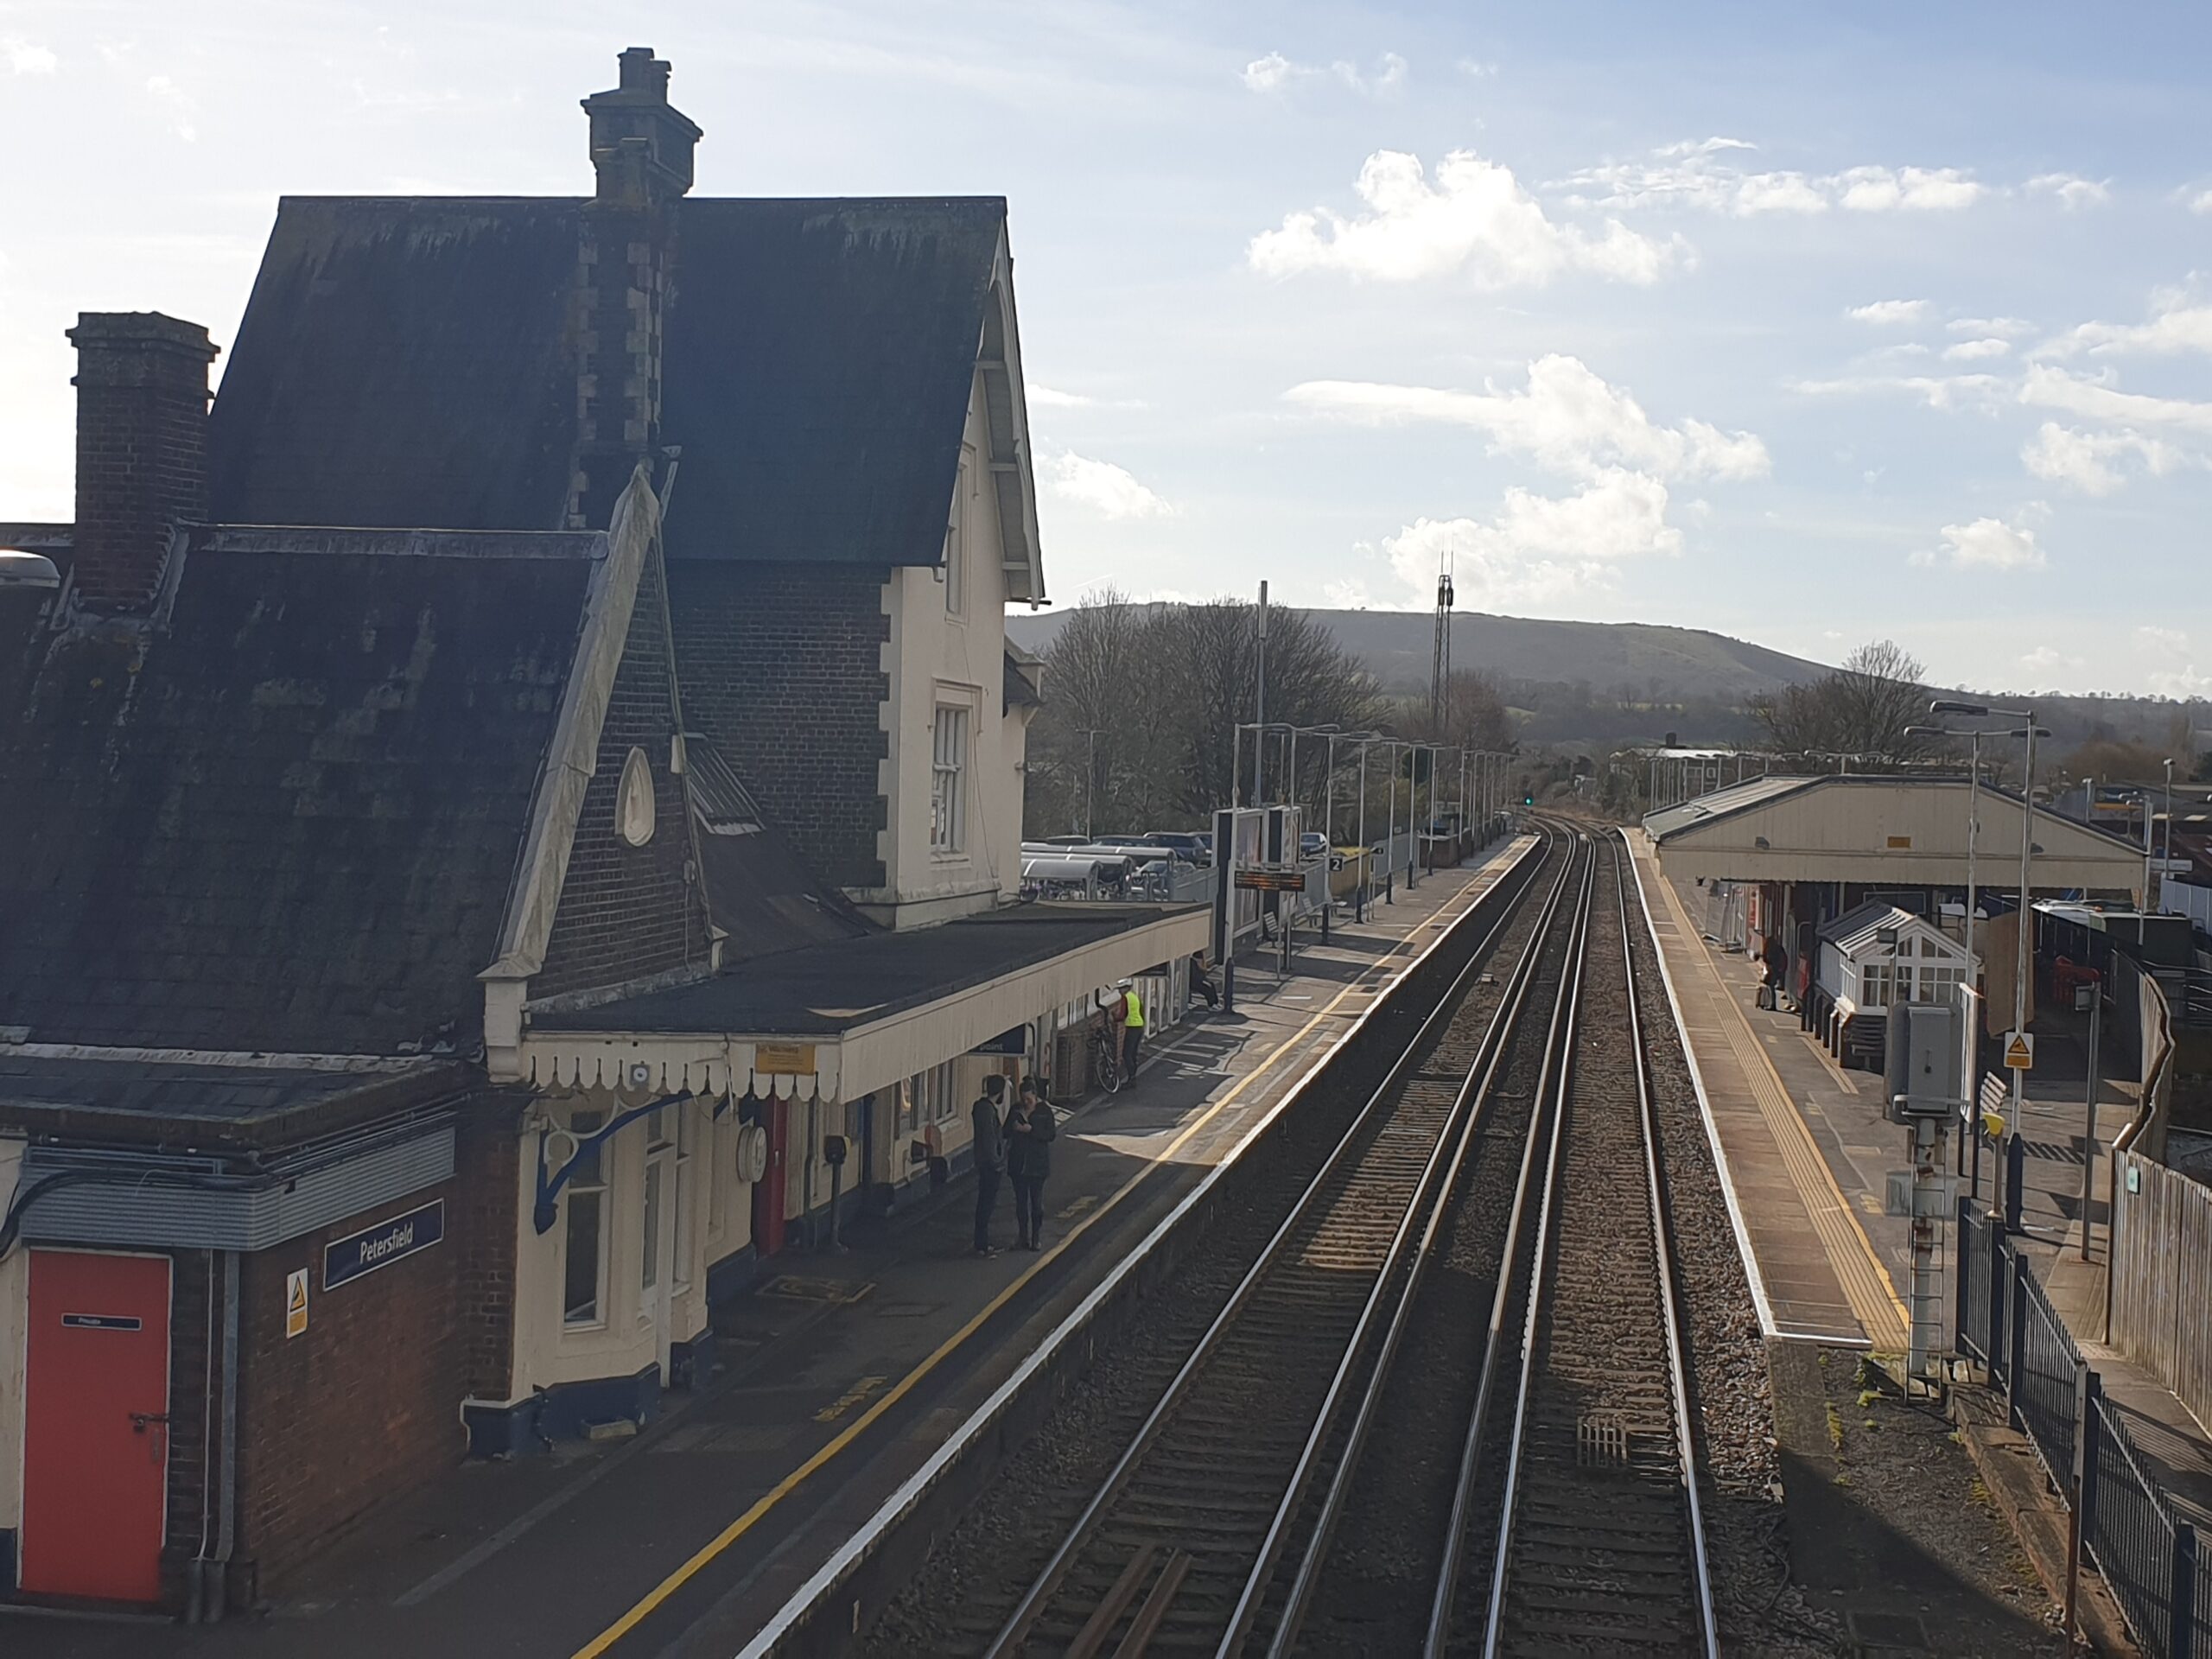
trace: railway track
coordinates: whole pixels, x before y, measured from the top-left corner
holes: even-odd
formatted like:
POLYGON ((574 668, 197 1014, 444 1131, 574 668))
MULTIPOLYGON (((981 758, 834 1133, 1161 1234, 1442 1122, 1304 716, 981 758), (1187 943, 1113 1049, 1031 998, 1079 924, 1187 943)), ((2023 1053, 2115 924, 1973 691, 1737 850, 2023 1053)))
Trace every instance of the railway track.
POLYGON ((969 1579, 941 1649, 1001 1656, 1166 1654, 1714 1654, 1717 1650, 1698 1497, 1689 1394, 1619 839, 1573 823, 1537 822, 1548 843, 1541 868, 1425 1014, 1411 1040, 1299 1192, 1276 1210, 1198 1306, 1165 1309, 1183 1332, 1144 1363, 1109 1421, 1093 1420, 1103 1469, 1042 1507, 995 1586, 969 1579))
POLYGON ((1716 1654, 1716 1635, 1698 1491, 1688 1378, 1637 988, 1630 967, 1624 851, 1611 837, 1579 951, 1571 1046, 1551 1116, 1512 1386, 1493 1420, 1473 1422, 1463 1465, 1463 1494, 1471 1494, 1487 1458, 1503 1465, 1486 1562, 1448 1574, 1436 1594, 1427 1649, 1499 1655, 1716 1654))
POLYGON ((1539 912, 1511 966, 1478 953, 1446 993, 1269 1241, 984 1649, 993 1656, 1236 1650, 1270 1611, 1274 1570, 1296 1533, 1297 1498, 1326 1483, 1378 1369, 1402 1330, 1402 1313, 1422 1280, 1487 1102, 1529 1007, 1553 1003, 1568 958, 1560 919, 1575 912, 1588 876, 1588 851, 1573 837, 1553 831, 1554 846, 1529 899, 1539 912), (1497 997, 1469 996, 1476 982, 1504 973, 1497 997))

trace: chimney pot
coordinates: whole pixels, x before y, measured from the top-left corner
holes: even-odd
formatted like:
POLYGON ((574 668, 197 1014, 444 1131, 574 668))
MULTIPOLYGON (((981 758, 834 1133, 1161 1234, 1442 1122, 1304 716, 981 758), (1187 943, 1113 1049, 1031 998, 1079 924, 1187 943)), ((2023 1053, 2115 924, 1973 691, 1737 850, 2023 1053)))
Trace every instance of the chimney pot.
POLYGON ((147 608, 160 588, 172 537, 180 524, 205 521, 207 507, 206 439, 208 365, 219 353, 202 326, 155 313, 83 314, 67 336, 78 350, 78 445, 73 584, 80 601, 97 610, 129 611, 147 608))

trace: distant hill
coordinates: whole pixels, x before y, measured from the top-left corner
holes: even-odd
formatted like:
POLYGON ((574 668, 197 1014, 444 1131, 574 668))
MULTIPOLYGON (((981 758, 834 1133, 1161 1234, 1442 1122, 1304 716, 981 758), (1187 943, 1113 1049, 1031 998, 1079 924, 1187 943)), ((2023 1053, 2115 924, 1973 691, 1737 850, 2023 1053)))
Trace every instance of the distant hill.
MULTIPOLYGON (((1656 702, 1698 699, 1736 705, 1757 692, 1818 678, 1827 667, 1709 631, 1646 624, 1544 620, 1471 613, 1454 615, 1452 644, 1452 667, 1485 671, 1507 681, 1587 685, 1600 696, 1621 687, 1656 702)), ((1316 610, 1312 613, 1392 691, 1418 690, 1428 684, 1434 621, 1430 613, 1374 610, 1316 610)), ((1064 613, 1008 613, 1007 633, 1026 648, 1041 652, 1058 630, 1064 613)))

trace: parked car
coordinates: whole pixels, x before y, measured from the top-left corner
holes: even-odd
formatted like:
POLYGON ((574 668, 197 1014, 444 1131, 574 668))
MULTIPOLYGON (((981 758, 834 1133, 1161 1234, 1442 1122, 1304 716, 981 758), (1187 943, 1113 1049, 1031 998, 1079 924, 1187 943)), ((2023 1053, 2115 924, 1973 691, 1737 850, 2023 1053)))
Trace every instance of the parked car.
POLYGON ((1147 843, 1170 849, 1183 861, 1197 865, 1206 865, 1211 862, 1211 849, 1206 843, 1207 838, 1194 831, 1152 831, 1142 838, 1147 843))
POLYGON ((1326 836, 1320 832, 1308 831, 1301 833, 1300 839, 1300 849, 1301 859, 1311 860, 1319 857, 1327 852, 1329 844, 1326 836))

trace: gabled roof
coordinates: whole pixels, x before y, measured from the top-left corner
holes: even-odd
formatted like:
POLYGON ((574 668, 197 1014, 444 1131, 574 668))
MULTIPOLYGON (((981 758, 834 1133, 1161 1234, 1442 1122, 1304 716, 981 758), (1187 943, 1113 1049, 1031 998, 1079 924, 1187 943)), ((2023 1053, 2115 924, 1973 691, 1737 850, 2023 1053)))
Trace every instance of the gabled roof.
MULTIPOLYGON (((979 366, 984 370, 1009 575, 1017 597, 1042 597, 1025 415, 1019 387, 1002 198, 768 200, 690 198, 679 203, 664 335, 661 443, 683 452, 664 530, 669 557, 931 565, 940 563, 965 417, 979 366)), ((583 203, 571 199, 284 199, 210 421, 211 516, 222 522, 511 529, 557 529, 567 509, 577 425, 578 246, 583 203)))
POLYGON ((1882 931, 1893 931, 1898 935, 1936 939, 1942 945, 1945 955, 1964 962, 1966 950, 1923 918, 1882 900, 1868 900, 1821 925, 1817 934, 1821 941, 1834 944, 1844 955, 1856 958, 1872 951, 1890 950, 1878 938, 1882 931))
POLYGON ((0 1013, 34 1043, 226 1052, 371 1054, 475 1047, 481 1036, 478 973, 490 959, 607 537, 600 533, 483 534, 209 527, 192 531, 171 562, 177 578, 166 626, 108 625, 0 639, 0 1013))
POLYGON ((875 931, 841 895, 817 887, 782 831, 761 811, 735 766, 704 735, 687 734, 684 741, 686 774, 710 915, 724 936, 723 959, 727 965, 807 945, 859 938, 875 931))
POLYGON ((1788 794, 1815 784, 1821 779, 1800 776, 1764 775, 1704 794, 1645 816, 1643 824, 1656 842, 1677 830, 1701 823, 1788 794))

